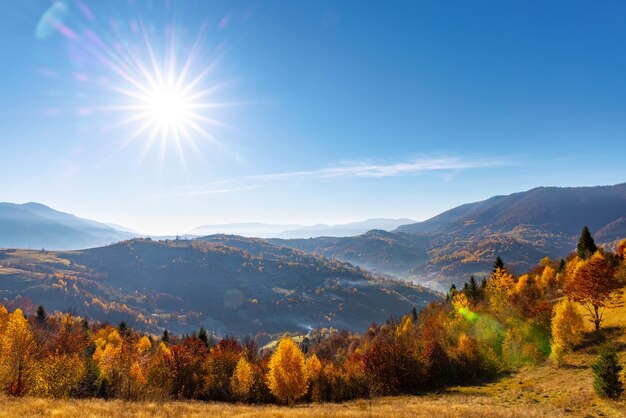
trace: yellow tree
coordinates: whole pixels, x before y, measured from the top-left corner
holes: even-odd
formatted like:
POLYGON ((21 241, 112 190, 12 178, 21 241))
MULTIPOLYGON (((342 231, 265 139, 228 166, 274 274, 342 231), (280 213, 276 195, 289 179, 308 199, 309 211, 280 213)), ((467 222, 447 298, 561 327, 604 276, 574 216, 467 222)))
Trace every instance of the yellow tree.
POLYGON ((550 359, 557 365, 562 365, 564 355, 570 352, 574 346, 582 342, 584 328, 583 319, 577 309, 575 303, 565 298, 554 306, 552 322, 552 334, 550 359))
POLYGON ((6 308, 2 305, 0 303, 0 335, 2 335, 6 326, 6 324, 8 320, 8 312, 6 308))
POLYGON ((615 271, 610 261, 598 250, 592 257, 585 260, 580 258, 576 258, 571 262, 576 264, 568 271, 569 276, 566 283, 565 290, 569 297, 573 300, 580 303, 591 315, 596 331, 600 331, 600 326, 603 319, 603 314, 606 307, 620 305, 622 301, 619 297, 618 291, 623 287, 623 283, 615 277, 615 271))
POLYGON ((32 377, 33 361, 36 345, 28 323, 24 317, 20 309, 16 309, 15 311, 7 316, 5 328, 3 333, 0 337, 0 385, 12 395, 23 395, 26 391, 32 377))
POLYGON ((323 366, 316 354, 314 354, 307 358, 305 364, 306 374, 309 384, 309 390, 312 400, 321 400, 321 390, 320 386, 322 382, 321 375, 322 377, 323 366))
POLYGON ((307 359, 305 363, 307 378, 311 380, 318 378, 322 370, 322 365, 319 359, 315 353, 307 359))
POLYGON ((30 393, 36 396, 60 398, 68 398, 71 394, 72 390, 76 388, 85 374, 86 370, 84 362, 78 354, 57 353, 45 357, 38 362, 37 368, 35 375, 33 387, 30 393))
POLYGON ((308 385, 304 356, 294 341, 285 335, 280 341, 269 362, 269 370, 266 377, 268 386, 271 392, 279 401, 290 404, 299 399, 307 393, 308 385))
POLYGON ((491 312, 496 312, 505 315, 512 307, 510 300, 515 291, 515 281, 512 275, 503 268, 497 267, 491 276, 487 283, 487 290, 486 295, 491 312))
POLYGON ((138 393, 142 391, 147 384, 147 368, 150 360, 152 349, 152 342, 147 336, 143 336, 136 344, 136 355, 132 356, 131 361, 130 373, 131 385, 133 391, 138 393))
POLYGON ((243 354, 238 361, 231 378, 231 389, 234 395, 239 399, 245 401, 248 399, 255 382, 255 375, 253 366, 243 354))
POLYGON ((92 358, 97 362, 101 375, 101 380, 106 381, 108 386, 112 388, 112 391, 120 395, 124 393, 126 388, 130 388, 130 364, 127 365, 125 353, 128 349, 125 342, 117 330, 111 327, 109 327, 102 331, 103 335, 95 340, 96 348, 92 358))
POLYGON ((164 400, 168 397, 172 387, 172 383, 173 379, 171 367, 172 361, 172 354, 169 348, 162 342, 160 342, 155 351, 154 355, 151 357, 146 369, 147 391, 150 398, 161 400, 164 400))

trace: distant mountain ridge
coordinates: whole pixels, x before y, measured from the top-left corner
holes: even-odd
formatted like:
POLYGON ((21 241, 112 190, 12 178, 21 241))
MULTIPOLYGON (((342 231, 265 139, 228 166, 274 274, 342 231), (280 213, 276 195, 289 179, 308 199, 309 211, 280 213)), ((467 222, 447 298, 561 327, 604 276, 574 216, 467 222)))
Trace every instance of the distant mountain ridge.
POLYGON ((613 186, 579 187, 540 187, 506 196, 496 196, 486 200, 457 207, 425 221, 398 227, 395 231, 409 233, 432 232, 439 230, 451 231, 460 229, 474 230, 488 224, 492 230, 509 230, 520 225, 533 225, 547 227, 550 231, 568 234, 577 234, 583 224, 596 231, 626 215, 626 182, 613 186))
POLYGON ((353 236, 362 234, 373 229, 379 229, 389 231, 397 228, 403 225, 414 222, 406 218, 397 219, 377 218, 361 221, 335 225, 319 224, 309 226, 293 224, 274 224, 253 222, 247 223, 220 224, 199 226, 189 231, 189 235, 211 235, 220 233, 262 238, 305 238, 329 236, 334 237, 353 236))
POLYGON ((86 248, 100 246, 138 236, 133 233, 116 229, 106 224, 77 217, 73 215, 55 210, 39 203, 30 202, 22 204, 8 203, 0 203, 0 247, 11 248, 32 248, 69 249, 86 248))
MULTIPOLYGON (((480 276, 489 274, 491 264, 497 255, 504 258, 509 268, 520 274, 546 256, 563 257, 573 250, 582 227, 587 224, 599 243, 610 246, 626 236, 626 182, 612 186, 580 187, 539 187, 524 192, 495 196, 482 201, 461 205, 422 222, 413 222, 395 226, 400 220, 375 219, 357 223, 329 226, 316 226, 279 232, 278 229, 297 227, 297 225, 270 225, 275 230, 269 236, 274 237, 263 241, 278 247, 287 247, 354 264, 378 274, 391 275, 425 284, 443 291, 451 282, 461 284, 472 274, 480 276), (367 227, 367 232, 354 235, 351 233, 367 227), (373 225, 383 225, 385 228, 368 228, 373 225)), ((0 204, 0 247, 53 248, 63 249, 98 246, 126 239, 133 233, 120 231, 110 226, 64 214, 41 205, 31 203, 23 205, 0 204)), ((252 241, 224 237, 231 234, 226 226, 220 226, 219 232, 228 234, 200 239, 206 241, 229 241, 233 247, 249 250, 252 241)), ((258 237, 268 223, 231 224, 232 229, 250 227, 258 237)), ((206 235, 214 235, 216 231, 210 229, 206 235)))
POLYGON ((626 238, 626 182, 612 186, 580 187, 541 187, 505 196, 495 196, 483 201, 461 205, 422 222, 405 225, 383 235, 376 231, 355 237, 333 239, 319 238, 308 240, 285 240, 273 242, 364 266, 373 271, 413 280, 443 290, 451 283, 461 284, 471 274, 488 276, 491 264, 497 255, 504 258, 510 268, 521 273, 546 256, 563 257, 573 250, 583 225, 589 226, 597 241, 612 247, 619 239, 626 238))

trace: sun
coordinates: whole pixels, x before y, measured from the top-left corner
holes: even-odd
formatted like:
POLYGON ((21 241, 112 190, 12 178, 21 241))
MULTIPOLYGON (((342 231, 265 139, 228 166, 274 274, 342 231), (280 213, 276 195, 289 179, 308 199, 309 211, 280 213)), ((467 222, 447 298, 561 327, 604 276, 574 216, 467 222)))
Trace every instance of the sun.
POLYGON ((135 115, 132 119, 143 124, 139 131, 152 131, 152 137, 158 137, 167 142, 173 141, 178 142, 185 139, 191 139, 192 133, 205 136, 209 135, 197 124, 205 117, 195 111, 195 107, 202 106, 199 102, 194 101, 194 93, 188 93, 185 89, 166 85, 157 85, 156 87, 145 92, 137 97, 137 104, 134 108, 135 115))
POLYGON ((230 80, 216 79, 223 53, 219 51, 206 51, 206 26, 202 27, 194 42, 181 34, 185 31, 173 24, 160 31, 154 27, 140 22, 120 32, 113 31, 114 37, 108 37, 85 28, 85 36, 76 38, 76 46, 98 66, 99 76, 95 84, 104 88, 101 94, 94 96, 103 98, 103 106, 87 106, 85 114, 97 111, 117 114, 102 128, 107 132, 123 128, 119 148, 125 148, 132 143, 141 144, 140 162, 157 145, 161 163, 167 158, 171 146, 185 165, 185 151, 190 148, 202 161, 207 153, 200 150, 203 140, 215 146, 223 146, 212 131, 217 127, 230 127, 218 119, 219 108, 235 106, 239 103, 216 101, 222 87, 230 80))
POLYGON ((144 143, 142 157, 150 150, 155 143, 160 143, 161 157, 169 144, 173 144, 180 156, 184 160, 183 149, 190 146, 198 154, 198 144, 201 139, 220 144, 205 128, 209 125, 223 125, 208 114, 211 108, 216 108, 228 105, 211 100, 211 95, 216 89, 215 85, 203 89, 210 67, 196 69, 197 73, 190 77, 191 67, 189 57, 187 62, 178 69, 174 62, 166 62, 160 66, 153 58, 146 63, 134 60, 135 72, 121 74, 125 85, 112 87, 124 101, 123 105, 116 106, 115 110, 123 111, 128 116, 119 124, 135 127, 122 146, 125 146, 139 138, 144 143))
POLYGON ((170 88, 162 88, 155 91, 151 95, 146 98, 146 113, 157 123, 159 123, 166 127, 176 127, 180 125, 184 125, 191 116, 190 102, 189 97, 178 90, 170 88))

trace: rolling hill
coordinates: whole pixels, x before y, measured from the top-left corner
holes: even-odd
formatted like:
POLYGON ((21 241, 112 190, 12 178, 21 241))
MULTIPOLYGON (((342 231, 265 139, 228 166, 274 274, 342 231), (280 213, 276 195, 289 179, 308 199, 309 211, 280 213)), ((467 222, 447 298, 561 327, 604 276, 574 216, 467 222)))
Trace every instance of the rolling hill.
POLYGON ((72 310, 79 314, 115 323, 123 319, 135 327, 155 331, 165 328, 181 333, 195 331, 201 326, 221 334, 241 335, 262 332, 306 331, 312 328, 325 327, 364 329, 373 321, 383 321, 422 306, 440 296, 421 287, 380 278, 351 265, 272 244, 264 240, 230 236, 218 236, 195 240, 154 241, 149 239, 135 239, 104 247, 78 251, 0 250, 0 301, 10 305, 11 301, 30 308, 41 303, 50 310, 72 310))
POLYGON ((573 250, 583 225, 588 225, 599 243, 613 247, 619 239, 626 237, 626 183, 613 186, 583 187, 568 188, 542 187, 506 196, 496 196, 484 201, 467 204, 452 209, 425 221, 402 226, 391 232, 372 231, 356 237, 340 238, 318 238, 307 240, 271 240, 275 243, 350 262, 367 268, 375 272, 414 280, 441 290, 445 289, 452 283, 462 284, 470 274, 487 275, 496 256, 503 257, 509 268, 520 274, 546 256, 563 257, 573 250))
POLYGON ((138 235, 133 233, 116 229, 106 224, 77 217, 73 215, 57 211, 47 206, 31 202, 26 204, 0 203, 0 247, 10 248, 63 249, 90 248, 103 245, 131 238, 138 235))

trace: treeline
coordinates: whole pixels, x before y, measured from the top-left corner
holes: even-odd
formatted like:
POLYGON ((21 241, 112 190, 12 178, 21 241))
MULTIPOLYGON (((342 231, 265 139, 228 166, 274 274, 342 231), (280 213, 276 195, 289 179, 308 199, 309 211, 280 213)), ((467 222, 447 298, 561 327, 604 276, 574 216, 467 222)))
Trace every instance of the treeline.
POLYGON ((601 330, 604 309, 623 300, 621 292, 626 279, 626 239, 614 253, 597 248, 586 228, 576 252, 564 260, 543 259, 533 270, 515 278, 498 257, 490 277, 480 281, 472 277, 461 288, 452 287, 446 301, 432 303, 419 313, 415 311, 383 325, 373 325, 361 335, 345 331, 315 332, 303 339, 282 338, 273 349, 260 350, 254 339, 225 338, 214 342, 204 330, 194 335, 177 337, 165 333, 160 337, 144 335, 122 323, 118 326, 96 323, 68 314, 48 315, 42 307, 27 319, 19 309, 10 313, 0 305, 0 391, 13 396, 70 397, 92 397, 153 400, 186 399, 291 404, 298 401, 338 402, 356 398, 405 393, 418 393, 452 385, 478 382, 519 366, 551 360, 557 365, 563 364, 566 354, 582 341, 584 323, 578 305, 586 308, 596 329, 601 330))

